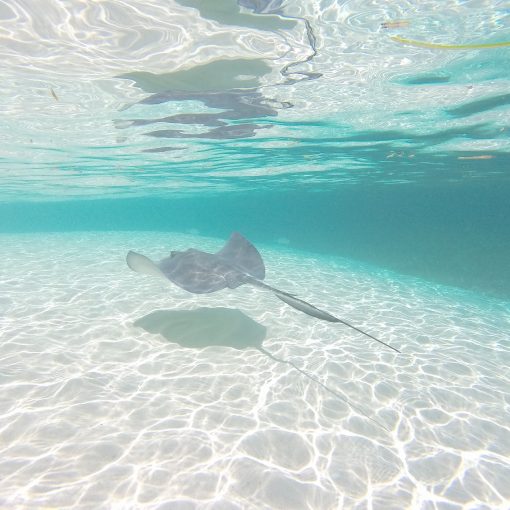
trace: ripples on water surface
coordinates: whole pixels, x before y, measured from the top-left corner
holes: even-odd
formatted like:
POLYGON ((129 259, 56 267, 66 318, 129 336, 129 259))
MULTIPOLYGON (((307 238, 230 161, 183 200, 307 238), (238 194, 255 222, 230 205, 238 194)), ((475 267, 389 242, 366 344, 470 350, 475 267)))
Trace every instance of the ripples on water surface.
POLYGON ((43 3, 1 2, 0 65, 2 76, 2 164, 7 171, 2 177, 2 197, 13 200, 20 191, 28 198, 156 194, 214 189, 221 190, 307 183, 320 187, 341 182, 401 183, 435 179, 507 179, 504 169, 508 164, 508 47, 485 50, 441 50, 415 47, 392 40, 392 36, 446 44, 510 41, 508 6, 505 2, 407 2, 323 1, 290 2, 243 0, 156 2, 58 2, 49 0, 43 3), (499 157, 498 165, 489 159, 475 160, 457 159, 475 156, 499 157))
POLYGON ((505 1, 337 1, 225 0, 0 2, 0 109, 0 337, 0 508, 302 509, 507 508, 510 500, 509 325, 510 276, 509 125, 510 8, 505 1), (402 355, 384 351, 353 332, 303 316, 268 295, 245 288, 198 298, 129 272, 122 257, 129 248, 162 258, 172 249, 216 249, 237 228, 260 246, 268 266, 268 281, 377 334, 403 351, 402 355), (288 365, 278 364, 245 342, 263 331, 264 349, 297 365, 386 425, 386 431, 288 365), (205 312, 223 318, 227 329, 241 323, 244 335, 230 333, 228 347, 204 339, 199 319, 205 312), (216 309, 198 312, 188 329, 194 344, 172 338, 176 310, 216 309))

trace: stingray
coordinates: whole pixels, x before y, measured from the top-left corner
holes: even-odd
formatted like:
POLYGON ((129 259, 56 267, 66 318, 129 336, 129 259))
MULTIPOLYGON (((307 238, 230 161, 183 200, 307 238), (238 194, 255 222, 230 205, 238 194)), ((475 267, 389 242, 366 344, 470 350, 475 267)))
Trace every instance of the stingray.
POLYGON ((292 294, 279 290, 264 283, 265 273, 265 267, 261 256, 257 249, 245 238, 239 232, 234 232, 221 250, 214 254, 190 248, 185 251, 173 251, 157 264, 145 256, 132 251, 128 252, 126 261, 129 267, 134 271, 159 277, 170 281, 184 290, 197 294, 210 293, 227 288, 234 289, 244 284, 248 284, 264 290, 273 292, 279 299, 294 308, 308 315, 324 321, 343 324, 397 352, 400 351, 359 328, 320 309, 292 294))

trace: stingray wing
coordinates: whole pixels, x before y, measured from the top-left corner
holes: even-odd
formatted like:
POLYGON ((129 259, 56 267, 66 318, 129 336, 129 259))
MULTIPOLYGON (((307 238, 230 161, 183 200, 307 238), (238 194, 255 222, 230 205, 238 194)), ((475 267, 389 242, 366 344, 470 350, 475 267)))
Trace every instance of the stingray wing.
POLYGON ((257 249, 245 238, 239 232, 233 232, 226 245, 215 255, 238 270, 260 280, 265 279, 265 267, 261 256, 257 249))
POLYGON ((189 249, 183 252, 172 252, 171 256, 164 259, 160 262, 158 266, 162 273, 172 282, 187 291, 198 294, 215 292, 224 288, 235 288, 246 282, 246 276, 226 261, 215 255, 204 252, 194 249, 189 249))

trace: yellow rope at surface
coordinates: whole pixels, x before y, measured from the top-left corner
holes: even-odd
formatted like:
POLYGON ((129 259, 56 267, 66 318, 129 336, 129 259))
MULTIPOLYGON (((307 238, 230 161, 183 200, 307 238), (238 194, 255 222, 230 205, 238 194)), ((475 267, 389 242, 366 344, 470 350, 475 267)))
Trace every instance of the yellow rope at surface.
POLYGON ((451 44, 453 45, 447 44, 432 43, 403 38, 398 36, 391 36, 391 39, 397 42, 414 46, 429 48, 442 49, 477 49, 492 48, 510 46, 510 41, 494 43, 470 44, 451 44))

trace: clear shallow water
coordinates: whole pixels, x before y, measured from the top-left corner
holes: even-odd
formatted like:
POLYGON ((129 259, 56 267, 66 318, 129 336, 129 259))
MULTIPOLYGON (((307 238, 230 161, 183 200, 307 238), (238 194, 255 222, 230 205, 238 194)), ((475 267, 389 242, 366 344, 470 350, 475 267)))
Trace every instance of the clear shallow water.
POLYGON ((0 506, 74 508, 507 508, 510 497, 505 482, 509 477, 509 380, 510 254, 508 45, 490 49, 419 47, 413 41, 444 45, 510 42, 510 16, 506 2, 344 2, 217 1, 178 0, 174 2, 0 3, 0 71, 2 75, 0 143, 0 367, 2 391, 0 506), (241 231, 261 249, 268 269, 268 281, 368 330, 404 351, 396 357, 347 329, 310 319, 266 294, 247 288, 198 297, 129 272, 123 256, 131 248, 158 258, 177 248, 218 249, 233 230, 241 231), (296 364, 351 402, 352 407, 289 365, 276 363, 251 344, 262 335, 266 351, 296 364), (176 340, 176 312, 184 312, 187 336, 176 340), (226 347, 213 340, 219 334, 229 336, 226 347))
MULTIPOLYGON (((125 271, 123 253, 130 247, 142 246, 152 256, 190 244, 218 250, 222 241, 190 235, 131 232, 1 236, 5 256, 0 285, 8 291, 2 296, 2 370, 3 418, 0 492, 3 506, 158 508, 422 508, 505 508, 508 497, 508 421, 509 305, 367 267, 342 259, 331 260, 261 247, 268 267, 267 281, 337 313, 402 350, 400 356, 339 325, 315 321, 292 310, 271 295, 248 287, 197 297, 159 281, 125 271), (173 311, 205 308, 239 310, 266 331, 262 346, 272 354, 295 363, 355 405, 354 409, 287 365, 278 364, 247 343, 253 326, 241 324, 244 330, 230 335, 231 347, 216 346, 206 337, 200 347, 173 340, 177 328, 171 317, 173 311), (360 414, 359 409, 383 425, 387 430, 360 414)), ((194 315, 185 330, 208 333, 208 324, 194 315)))

